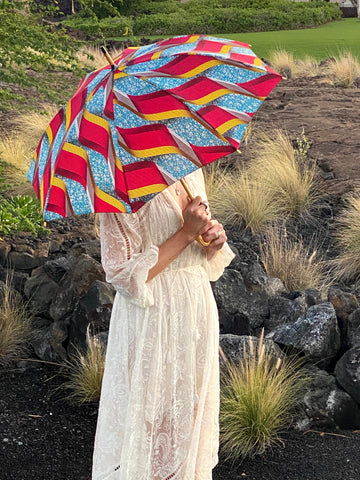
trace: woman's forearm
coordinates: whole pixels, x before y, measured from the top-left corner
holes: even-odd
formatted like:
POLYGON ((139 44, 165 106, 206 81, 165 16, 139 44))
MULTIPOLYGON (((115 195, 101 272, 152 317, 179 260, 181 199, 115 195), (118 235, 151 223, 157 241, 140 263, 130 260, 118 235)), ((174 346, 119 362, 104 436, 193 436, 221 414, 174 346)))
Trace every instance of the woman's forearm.
POLYGON ((163 243, 159 248, 159 252, 158 261, 153 268, 150 269, 148 275, 146 283, 151 280, 169 265, 174 259, 178 257, 183 250, 195 240, 195 237, 186 232, 182 227, 181 229, 163 243))

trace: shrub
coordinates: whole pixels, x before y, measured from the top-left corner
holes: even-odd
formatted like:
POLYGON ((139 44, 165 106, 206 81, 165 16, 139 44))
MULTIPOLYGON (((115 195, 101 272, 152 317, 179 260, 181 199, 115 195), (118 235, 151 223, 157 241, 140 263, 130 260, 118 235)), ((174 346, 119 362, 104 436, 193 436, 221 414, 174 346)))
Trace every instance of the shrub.
MULTIPOLYGON (((46 87, 42 90, 39 84, 39 79, 32 75, 28 75, 27 71, 28 67, 37 72, 44 72, 54 68, 54 65, 60 69, 75 72, 80 75, 82 74, 75 56, 79 43, 65 34, 62 29, 53 30, 51 26, 39 22, 37 17, 22 9, 8 7, 3 5, 1 12, 0 39, 0 56, 1 60, 0 81, 18 84, 22 86, 35 86, 40 91, 46 91, 46 87)), ((26 7, 28 2, 20 2, 26 7)))
POLYGON ((309 288, 315 288, 321 290, 325 290, 329 285, 329 280, 326 271, 325 261, 318 255, 316 246, 306 246, 301 238, 293 238, 289 236, 285 230, 273 226, 268 228, 263 241, 260 245, 261 259, 268 276, 278 278, 282 281, 285 287, 288 291, 303 290, 309 288))
POLYGON ((340 252, 337 258, 332 262, 335 269, 336 274, 340 277, 346 280, 352 280, 359 283, 360 277, 360 192, 358 191, 347 198, 347 206, 338 217, 336 225, 335 236, 340 252))
POLYGON ((87 335, 87 352, 84 354, 77 350, 71 361, 67 362, 68 371, 67 380, 63 387, 70 391, 68 399, 76 403, 94 402, 99 400, 101 392, 101 387, 105 362, 105 350, 103 346, 96 337, 91 337, 88 330, 87 335))
POLYGON ((0 198, 0 234, 4 235, 19 231, 27 231, 35 234, 48 232, 50 231, 43 226, 44 223, 40 206, 38 200, 28 195, 18 195, 9 199, 0 198))
POLYGON ((287 0, 269 0, 265 2, 237 1, 233 2, 222 0, 212 0, 205 2, 198 0, 190 0, 189 2, 176 4, 172 2, 169 12, 164 8, 164 2, 147 2, 148 8, 143 7, 139 9, 134 26, 134 35, 177 35, 193 33, 205 34, 210 33, 226 33, 291 29, 316 26, 331 20, 341 18, 341 12, 337 5, 321 1, 315 2, 295 2, 287 0))
POLYGON ((74 29, 82 31, 95 39, 104 41, 105 39, 113 37, 130 36, 133 34, 133 22, 131 18, 122 16, 108 17, 100 19, 90 17, 84 18, 75 15, 62 22, 65 25, 74 29))
POLYGON ((279 434, 282 429, 290 424, 295 407, 299 404, 307 381, 306 373, 299 368, 301 364, 297 357, 288 357, 275 359, 272 353, 265 346, 261 336, 256 350, 251 342, 249 352, 244 346, 243 358, 238 364, 226 363, 222 380, 220 410, 220 439, 222 446, 222 450, 228 458, 237 461, 241 457, 252 456, 261 454, 269 447, 280 442, 279 434))
POLYGON ((22 300, 20 295, 16 291, 11 288, 11 279, 8 275, 4 287, 0 288, 0 364, 5 365, 18 358, 26 351, 26 344, 30 338, 31 328, 31 320, 27 312, 26 307, 22 300))

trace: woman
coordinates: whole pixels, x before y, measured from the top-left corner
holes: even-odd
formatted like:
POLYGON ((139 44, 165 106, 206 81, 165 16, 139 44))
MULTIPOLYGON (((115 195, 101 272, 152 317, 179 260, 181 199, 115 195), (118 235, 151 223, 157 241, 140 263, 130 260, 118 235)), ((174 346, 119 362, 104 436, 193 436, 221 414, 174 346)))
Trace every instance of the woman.
POLYGON ((199 169, 186 178, 192 192, 200 195, 190 202, 180 182, 169 187, 133 215, 121 214, 100 214, 100 234, 103 266, 108 280, 117 290, 112 312, 93 458, 93 480, 210 480, 217 460, 219 430, 218 426, 219 392, 218 345, 218 315, 209 280, 216 280, 234 256, 226 243, 226 236, 220 224, 211 218, 207 202, 202 171, 199 169), (195 239, 199 232, 206 241, 213 240, 207 248, 201 246, 195 239))

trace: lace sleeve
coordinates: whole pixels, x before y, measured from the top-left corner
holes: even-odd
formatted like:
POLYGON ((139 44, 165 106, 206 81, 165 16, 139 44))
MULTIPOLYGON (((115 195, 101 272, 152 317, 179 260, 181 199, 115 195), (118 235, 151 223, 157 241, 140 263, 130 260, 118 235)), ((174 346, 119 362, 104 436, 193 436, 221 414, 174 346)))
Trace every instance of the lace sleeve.
MULTIPOLYGON (((231 262, 235 256, 231 249, 227 243, 225 243, 221 250, 218 251, 211 259, 207 261, 206 268, 208 275, 210 281, 215 281, 223 274, 224 270, 231 262)), ((188 182, 191 188, 191 190, 194 196, 199 195, 201 196, 203 200, 207 200, 204 177, 203 173, 201 169, 198 169, 187 177, 188 182)), ((211 210, 211 204, 210 207, 211 210)))
POLYGON ((113 285, 115 289, 125 295, 129 296, 131 301, 142 307, 150 306, 154 304, 154 300, 151 286, 153 282, 146 283, 149 270, 158 262, 158 247, 154 245, 144 248, 141 235, 139 229, 139 222, 138 218, 128 214, 104 213, 99 215, 100 221, 100 235, 102 264, 106 275, 106 280, 113 285))

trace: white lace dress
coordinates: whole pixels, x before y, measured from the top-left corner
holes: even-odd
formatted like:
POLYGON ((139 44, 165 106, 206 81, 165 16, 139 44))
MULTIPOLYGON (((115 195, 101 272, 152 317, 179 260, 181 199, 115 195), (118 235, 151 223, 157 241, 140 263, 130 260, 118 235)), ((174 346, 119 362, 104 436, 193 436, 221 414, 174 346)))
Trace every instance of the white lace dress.
MULTIPOLYGON (((234 256, 227 244, 208 263, 204 248, 195 242, 188 246, 169 266, 149 282, 145 283, 149 271, 157 262, 159 246, 182 226, 181 208, 166 189, 134 215, 120 214, 100 214, 100 234, 103 266, 108 280, 117 290, 112 312, 94 449, 92 480, 211 480, 213 468, 217 462, 219 431, 218 420, 219 398, 218 337, 218 315, 209 280, 216 280, 234 256)), ((186 178, 193 193, 206 198, 202 171, 198 170, 186 178)))

